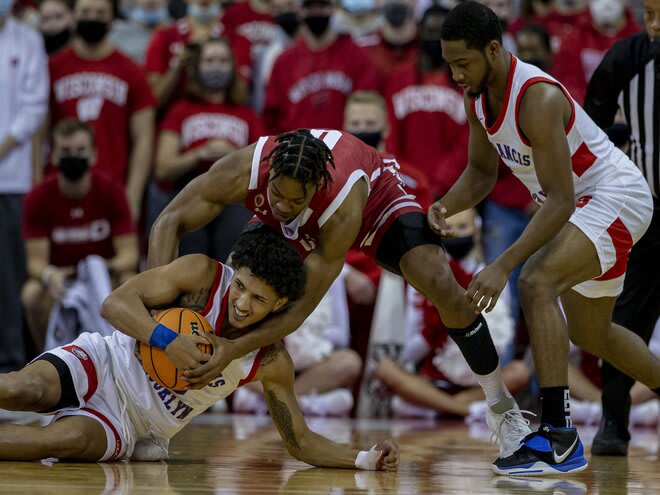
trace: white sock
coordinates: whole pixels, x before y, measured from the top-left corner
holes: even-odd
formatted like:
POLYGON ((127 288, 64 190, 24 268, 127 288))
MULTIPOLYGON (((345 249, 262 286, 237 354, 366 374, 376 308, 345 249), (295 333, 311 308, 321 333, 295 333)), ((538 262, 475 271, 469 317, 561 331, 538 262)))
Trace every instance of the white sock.
POLYGON ((486 375, 475 375, 485 394, 488 405, 492 406, 503 400, 512 398, 503 382, 499 365, 494 371, 486 375))

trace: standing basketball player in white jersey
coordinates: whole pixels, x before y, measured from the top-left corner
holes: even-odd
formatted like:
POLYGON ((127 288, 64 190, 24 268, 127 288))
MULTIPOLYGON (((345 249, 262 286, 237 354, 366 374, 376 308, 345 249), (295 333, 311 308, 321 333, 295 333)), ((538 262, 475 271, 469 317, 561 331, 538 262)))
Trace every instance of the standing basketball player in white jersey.
POLYGON ((253 351, 231 362, 220 375, 203 388, 174 391, 164 388, 149 378, 136 355, 137 340, 164 349, 171 359, 209 359, 195 346, 208 340, 217 347, 217 336, 181 335, 157 323, 150 314, 149 309, 177 306, 190 307, 204 316, 218 334, 229 340, 250 331, 253 325, 301 296, 306 281, 302 260, 282 238, 273 234, 251 233, 243 236, 234 247, 232 268, 202 255, 190 255, 132 278, 111 294, 103 305, 102 313, 119 331, 105 338, 97 333, 84 333, 71 344, 44 353, 18 373, 0 374, 0 407, 12 410, 25 410, 55 414, 53 421, 46 427, 0 424, 0 460, 35 460, 50 457, 95 461, 113 461, 118 459, 155 460, 167 458, 168 441, 194 417, 244 384, 253 380, 261 381, 272 418, 292 456, 317 466, 394 470, 398 467, 397 447, 387 440, 363 452, 330 441, 308 429, 296 400, 293 388, 294 374, 291 359, 280 343, 253 351))
POLYGON ((648 185, 634 164, 606 138, 560 83, 535 67, 521 62, 503 48, 500 25, 495 14, 484 5, 468 1, 460 4, 450 12, 442 28, 442 52, 452 71, 454 80, 465 89, 465 107, 470 121, 469 164, 453 188, 429 210, 429 223, 439 233, 448 234, 443 218, 472 207, 486 197, 496 181, 498 155, 526 185, 540 208, 518 240, 474 278, 465 295, 476 312, 493 309, 511 271, 525 261, 519 281, 521 300, 530 333, 531 343, 541 387, 542 409, 541 428, 524 439, 515 454, 497 460, 492 469, 498 474, 543 474, 581 471, 587 464, 576 429, 571 427, 567 373, 568 336, 584 350, 599 356, 656 391, 660 388, 660 361, 653 356, 639 337, 610 321, 615 300, 622 289, 628 254, 633 244, 644 234, 651 220, 653 206, 648 185), (566 321, 556 301, 561 296, 566 321))

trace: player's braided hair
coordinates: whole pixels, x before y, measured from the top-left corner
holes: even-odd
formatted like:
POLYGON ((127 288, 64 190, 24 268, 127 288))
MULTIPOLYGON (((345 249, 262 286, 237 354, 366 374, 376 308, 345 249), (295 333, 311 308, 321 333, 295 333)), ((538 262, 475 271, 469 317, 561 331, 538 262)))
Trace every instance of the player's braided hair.
POLYGON ((334 158, 331 151, 323 141, 313 136, 308 129, 298 129, 298 130, 281 134, 275 138, 277 144, 263 160, 270 162, 270 168, 273 172, 271 180, 281 175, 295 180, 301 183, 305 195, 307 194, 306 185, 310 183, 317 184, 323 182, 322 188, 332 181, 328 164, 334 168, 334 158))

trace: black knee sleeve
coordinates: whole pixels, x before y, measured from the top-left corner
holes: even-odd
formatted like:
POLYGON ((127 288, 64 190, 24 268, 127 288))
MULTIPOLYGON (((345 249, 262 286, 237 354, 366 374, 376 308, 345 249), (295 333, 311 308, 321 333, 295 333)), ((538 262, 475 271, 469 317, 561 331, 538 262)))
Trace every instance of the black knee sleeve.
POLYGON ((55 367, 59 375, 61 390, 61 395, 57 404, 47 410, 39 411, 41 413, 49 413, 66 408, 78 408, 80 405, 69 368, 63 360, 54 354, 49 353, 45 353, 35 359, 35 361, 42 360, 49 362, 55 367))
POLYGON ((490 373, 496 369, 499 363, 499 359, 496 348, 494 346, 486 321, 481 313, 470 326, 461 329, 453 328, 447 328, 448 334, 458 346, 473 372, 479 375, 485 375, 490 373))

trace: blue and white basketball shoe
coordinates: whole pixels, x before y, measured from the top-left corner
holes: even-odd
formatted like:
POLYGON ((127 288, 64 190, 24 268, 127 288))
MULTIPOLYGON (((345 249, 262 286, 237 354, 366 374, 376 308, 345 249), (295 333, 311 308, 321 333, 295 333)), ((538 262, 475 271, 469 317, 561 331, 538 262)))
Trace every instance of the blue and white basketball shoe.
POLYGON ((579 438, 576 428, 554 428, 544 423, 539 430, 528 435, 523 439, 518 450, 508 457, 497 459, 492 467, 494 473, 500 475, 517 475, 528 476, 573 473, 584 470, 588 464, 584 454, 583 446, 579 438))

